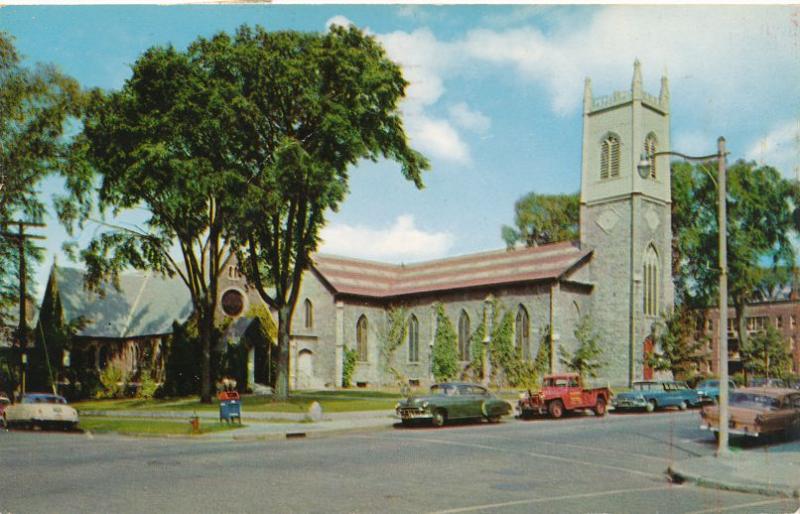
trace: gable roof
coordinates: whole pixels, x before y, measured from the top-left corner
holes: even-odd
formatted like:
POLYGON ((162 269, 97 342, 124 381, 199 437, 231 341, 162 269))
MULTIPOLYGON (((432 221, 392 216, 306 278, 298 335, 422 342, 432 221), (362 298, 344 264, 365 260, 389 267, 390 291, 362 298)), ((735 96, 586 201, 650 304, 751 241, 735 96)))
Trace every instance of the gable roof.
POLYGON ((574 242, 562 242, 531 248, 492 251, 407 265, 395 265, 320 254, 314 255, 313 266, 336 293, 370 297, 385 298, 485 286, 490 286, 562 279, 592 254, 592 249, 582 249, 574 242))
POLYGON ((189 291, 179 277, 168 278, 158 274, 137 272, 120 275, 120 291, 116 290, 110 283, 103 284, 104 296, 84 289, 83 285, 84 275, 83 271, 73 268, 57 267, 58 286, 65 318, 68 322, 83 317, 86 323, 76 335, 86 337, 109 338, 128 338, 172 333, 172 321, 184 322, 193 312, 189 291))

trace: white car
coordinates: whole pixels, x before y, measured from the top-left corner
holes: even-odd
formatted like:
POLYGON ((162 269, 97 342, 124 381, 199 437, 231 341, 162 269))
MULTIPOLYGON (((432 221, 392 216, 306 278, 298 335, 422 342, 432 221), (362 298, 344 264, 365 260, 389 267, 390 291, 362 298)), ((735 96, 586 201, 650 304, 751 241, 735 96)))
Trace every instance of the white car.
POLYGON ((55 427, 69 430, 75 428, 78 423, 78 414, 76 410, 68 405, 66 400, 62 397, 57 395, 44 393, 29 393, 23 395, 20 401, 5 407, 3 411, 3 422, 6 427, 21 426, 48 428, 55 427))

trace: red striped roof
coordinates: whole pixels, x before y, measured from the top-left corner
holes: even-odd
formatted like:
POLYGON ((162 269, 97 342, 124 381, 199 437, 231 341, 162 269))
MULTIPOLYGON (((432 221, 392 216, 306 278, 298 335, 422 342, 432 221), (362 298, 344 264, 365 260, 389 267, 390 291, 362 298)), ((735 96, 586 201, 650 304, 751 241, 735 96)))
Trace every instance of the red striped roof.
POLYGON ((559 279, 591 253, 591 250, 582 250, 574 242, 561 242, 533 248, 492 251, 413 264, 396 265, 321 254, 315 255, 313 259, 315 268, 337 293, 374 297, 390 297, 465 288, 559 279))

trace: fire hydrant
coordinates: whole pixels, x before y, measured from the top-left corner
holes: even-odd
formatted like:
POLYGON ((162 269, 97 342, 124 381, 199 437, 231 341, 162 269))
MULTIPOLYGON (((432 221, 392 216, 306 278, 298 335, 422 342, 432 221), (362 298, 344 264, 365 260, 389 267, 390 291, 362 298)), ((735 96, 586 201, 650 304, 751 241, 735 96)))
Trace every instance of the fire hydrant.
POLYGON ((190 422, 192 429, 192 433, 197 434, 201 433, 200 432, 200 422, 199 417, 195 414, 194 416, 190 417, 190 422))

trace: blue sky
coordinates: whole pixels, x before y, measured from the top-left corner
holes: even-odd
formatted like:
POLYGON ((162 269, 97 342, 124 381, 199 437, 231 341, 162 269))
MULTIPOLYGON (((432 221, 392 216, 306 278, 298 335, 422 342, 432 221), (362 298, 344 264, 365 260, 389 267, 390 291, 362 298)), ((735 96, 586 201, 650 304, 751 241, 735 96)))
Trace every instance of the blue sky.
MULTIPOLYGON (((673 149, 691 154, 714 153, 716 137, 725 135, 733 158, 749 158, 775 166, 792 179, 800 168, 800 10, 796 7, 750 6, 530 6, 198 5, 194 6, 21 6, 0 8, 0 29, 11 34, 27 63, 51 62, 86 87, 119 88, 130 75, 130 65, 150 46, 171 44, 182 49, 197 37, 232 30, 244 23, 280 30, 324 31, 329 23, 351 23, 374 34, 403 69, 410 86, 402 108, 412 144, 430 158, 433 170, 425 175, 426 189, 419 191, 402 179, 397 166, 389 162, 361 164, 351 175, 350 194, 339 212, 330 214, 322 251, 391 262, 410 262, 503 247, 499 227, 512 222, 514 201, 529 190, 544 193, 575 192, 580 186, 581 101, 584 77, 591 77, 595 96, 630 87, 633 60, 641 59, 646 90, 657 95, 662 73, 670 78, 673 149)), ((39 275, 41 291, 47 269, 67 237, 54 218, 46 230, 48 258, 39 275)), ((119 222, 141 224, 147 213, 124 212, 119 222)), ((41 186, 45 196, 61 189, 60 181, 50 179, 41 186)), ((99 229, 89 225, 78 239, 83 244, 99 229)))

